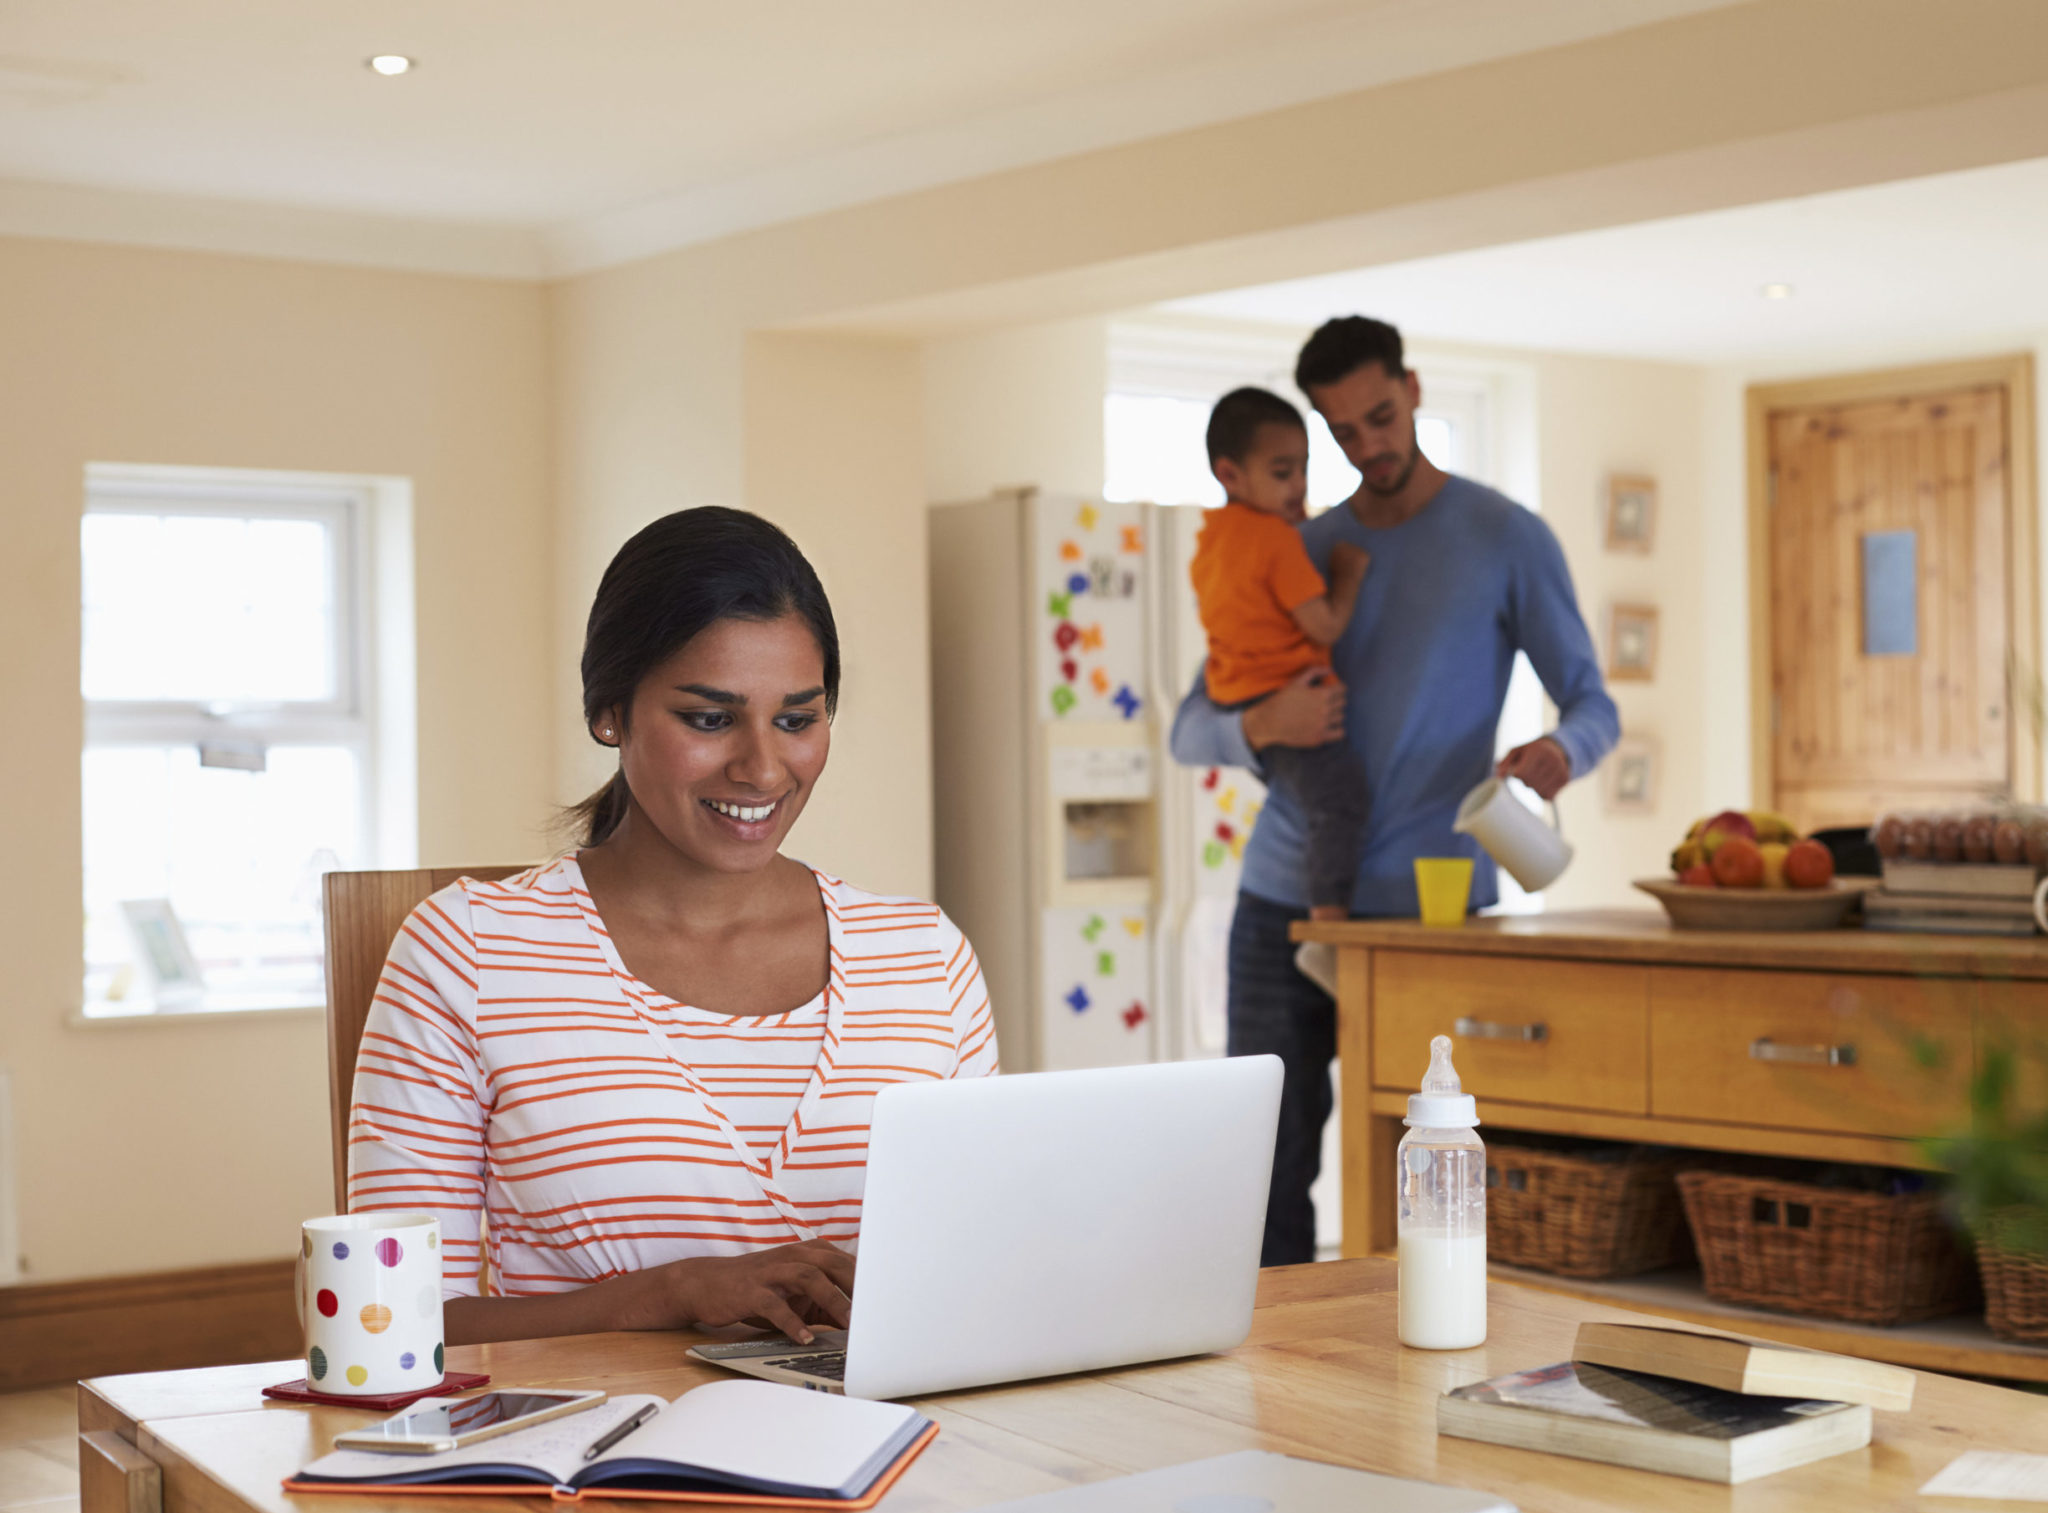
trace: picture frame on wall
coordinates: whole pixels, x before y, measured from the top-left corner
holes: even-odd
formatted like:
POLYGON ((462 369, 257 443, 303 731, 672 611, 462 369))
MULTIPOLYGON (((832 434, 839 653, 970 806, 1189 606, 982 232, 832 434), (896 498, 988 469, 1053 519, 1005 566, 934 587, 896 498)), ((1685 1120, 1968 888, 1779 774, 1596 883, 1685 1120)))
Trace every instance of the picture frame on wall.
POLYGON ((1650 681, 1654 679, 1658 646, 1658 610, 1653 606, 1637 604, 1616 604, 1610 608, 1607 629, 1607 678, 1611 681, 1650 681))
POLYGON ((1623 735, 1604 764, 1604 807, 1607 812, 1618 815, 1648 815, 1655 812, 1660 763, 1657 742, 1647 737, 1623 735))
POLYGON ((1654 546, 1658 491, 1655 479, 1647 476, 1617 474, 1609 477, 1605 513, 1605 544, 1609 551, 1649 554, 1654 546))

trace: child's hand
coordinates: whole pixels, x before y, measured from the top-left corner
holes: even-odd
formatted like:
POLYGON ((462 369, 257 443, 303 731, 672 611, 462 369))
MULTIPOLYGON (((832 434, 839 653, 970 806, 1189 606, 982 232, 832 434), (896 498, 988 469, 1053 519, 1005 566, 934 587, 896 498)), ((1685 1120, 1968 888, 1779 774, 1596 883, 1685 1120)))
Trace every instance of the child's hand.
POLYGON ((1330 560, 1330 579, 1333 586, 1355 583, 1362 579, 1371 561, 1371 553, 1352 543, 1339 541, 1332 546, 1330 560))

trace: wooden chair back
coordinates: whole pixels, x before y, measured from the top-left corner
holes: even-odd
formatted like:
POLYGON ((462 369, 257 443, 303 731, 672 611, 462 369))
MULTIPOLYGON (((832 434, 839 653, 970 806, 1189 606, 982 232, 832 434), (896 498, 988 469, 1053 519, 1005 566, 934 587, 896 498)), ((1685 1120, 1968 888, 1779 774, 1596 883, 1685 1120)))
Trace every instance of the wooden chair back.
POLYGON ((527 867, 492 866, 391 871, 329 872, 324 879, 328 1047, 335 1212, 347 1212, 347 1131, 354 1073, 363 1031, 387 954, 408 914, 428 897, 462 877, 491 882, 515 874, 527 867))

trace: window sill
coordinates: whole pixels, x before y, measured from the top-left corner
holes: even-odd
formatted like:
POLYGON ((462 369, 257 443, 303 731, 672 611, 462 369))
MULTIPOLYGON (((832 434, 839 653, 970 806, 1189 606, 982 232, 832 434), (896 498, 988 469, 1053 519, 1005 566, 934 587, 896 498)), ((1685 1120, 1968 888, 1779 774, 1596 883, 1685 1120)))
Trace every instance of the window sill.
POLYGON ((146 1001, 114 1003, 99 999, 66 1016, 67 1026, 83 1029, 199 1022, 274 1020, 281 1016, 325 1016, 326 1006, 324 994, 271 993, 267 994, 209 994, 191 1003, 165 1007, 146 1001))

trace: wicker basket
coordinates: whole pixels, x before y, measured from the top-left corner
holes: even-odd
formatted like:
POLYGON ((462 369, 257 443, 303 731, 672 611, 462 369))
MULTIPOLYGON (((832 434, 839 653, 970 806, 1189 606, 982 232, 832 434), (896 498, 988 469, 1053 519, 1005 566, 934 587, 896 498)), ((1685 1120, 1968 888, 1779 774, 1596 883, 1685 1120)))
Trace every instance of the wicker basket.
POLYGON ((2003 1338, 2030 1343, 2048 1343, 2048 1256, 2022 1253, 2000 1246, 2001 1219, 1994 1216, 1988 1234, 1979 1239, 1977 1255, 1983 1278, 1986 1320, 1993 1333, 2003 1338))
POLYGON ((1952 1239, 1934 1191, 1896 1195, 1841 1190, 1773 1178, 1689 1171, 1677 1179, 1710 1296, 1723 1301, 1880 1325, 1939 1317, 1967 1307, 1975 1296, 1975 1279, 1968 1255, 1952 1239))
POLYGON ((1578 1278, 1614 1278, 1681 1263, 1690 1258, 1690 1247, 1674 1180, 1681 1158, 1657 1147, 1637 1147, 1573 1152, 1488 1142, 1487 1243, 1490 1260, 1578 1278))

